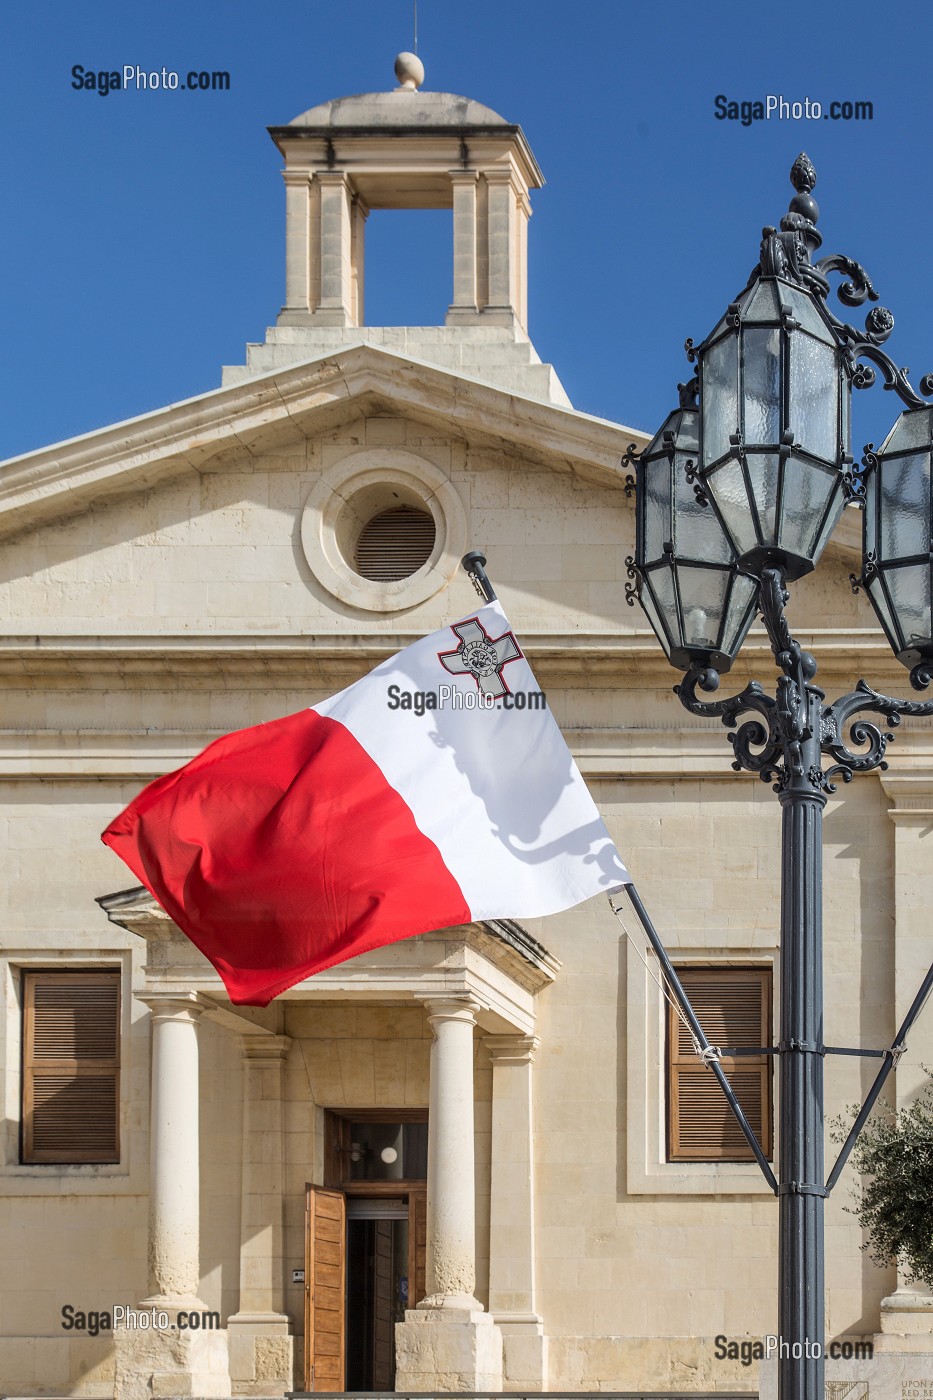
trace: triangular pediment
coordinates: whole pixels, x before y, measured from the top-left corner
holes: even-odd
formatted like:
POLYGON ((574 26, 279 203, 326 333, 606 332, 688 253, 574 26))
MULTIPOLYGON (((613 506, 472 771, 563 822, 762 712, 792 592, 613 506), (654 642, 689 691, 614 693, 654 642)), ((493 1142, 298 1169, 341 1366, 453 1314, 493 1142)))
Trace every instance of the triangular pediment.
POLYGON ((123 495, 210 470, 333 431, 346 422, 376 414, 402 415, 476 444, 506 446, 537 465, 583 476, 598 483, 622 485, 625 474, 618 460, 630 441, 643 446, 646 436, 610 422, 555 405, 524 398, 470 376, 368 344, 358 344, 324 357, 268 373, 0 463, 0 538, 8 538, 55 519, 64 519, 123 495))

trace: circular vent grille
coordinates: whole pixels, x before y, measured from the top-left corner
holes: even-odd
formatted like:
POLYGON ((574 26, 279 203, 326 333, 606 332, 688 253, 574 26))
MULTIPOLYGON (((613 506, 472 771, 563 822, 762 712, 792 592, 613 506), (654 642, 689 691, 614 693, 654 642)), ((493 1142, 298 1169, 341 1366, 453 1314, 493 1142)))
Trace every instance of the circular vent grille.
POLYGON ((436 533, 435 521, 429 512, 406 505, 382 511, 373 517, 361 531, 356 548, 356 568, 359 575, 367 579, 377 581, 395 581, 410 577, 428 561, 434 548, 436 533))

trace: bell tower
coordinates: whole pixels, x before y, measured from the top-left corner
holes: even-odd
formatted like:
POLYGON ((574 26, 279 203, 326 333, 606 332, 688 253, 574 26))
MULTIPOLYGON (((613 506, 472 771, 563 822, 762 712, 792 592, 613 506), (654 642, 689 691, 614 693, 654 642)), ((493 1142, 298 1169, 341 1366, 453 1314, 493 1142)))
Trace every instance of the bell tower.
POLYGON ((446 326, 499 326, 511 330, 516 338, 527 338, 527 223, 531 212, 529 190, 543 185, 543 178, 522 130, 478 102, 446 93, 421 91, 425 68, 414 54, 401 53, 394 64, 399 84, 394 90, 347 97, 324 103, 269 131, 283 157, 286 192, 286 297, 279 326, 364 327, 364 255, 366 219, 371 209, 453 209, 452 294, 446 326))
POLYGON ((283 159, 286 196, 285 302, 263 343, 248 345, 246 366, 225 366, 222 382, 226 385, 363 344, 419 360, 537 401, 570 408, 570 402, 552 367, 541 362, 528 336, 527 237, 531 190, 543 186, 543 177, 522 130, 479 102, 454 94, 423 91, 424 68, 415 54, 401 53, 395 61, 396 88, 335 99, 308 109, 286 125, 268 129, 283 159), (365 239, 368 214, 374 210, 440 210, 452 210, 450 302, 442 326, 380 326, 367 324, 365 313, 365 239))

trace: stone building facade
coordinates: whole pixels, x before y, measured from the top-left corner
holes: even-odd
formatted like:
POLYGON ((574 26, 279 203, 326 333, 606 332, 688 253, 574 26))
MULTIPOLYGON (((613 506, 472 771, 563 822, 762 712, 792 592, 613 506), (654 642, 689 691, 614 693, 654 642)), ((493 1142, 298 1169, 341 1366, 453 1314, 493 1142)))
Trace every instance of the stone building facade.
MULTIPOLYGON (((634 528, 621 455, 644 435, 576 411, 528 339, 526 259, 530 194, 543 180, 522 131, 475 101, 419 90, 415 69, 402 67, 399 89, 318 105, 272 134, 286 166, 286 301, 276 324, 214 392, 0 465, 0 662, 4 692, 0 755, 0 1030, 5 1118, 0 1155, 0 1387, 12 1394, 274 1396, 289 1388, 751 1390, 756 1370, 717 1356, 716 1337, 759 1338, 776 1327, 776 1206, 753 1163, 716 1156, 670 1159, 671 1034, 653 970, 601 900, 525 927, 508 921, 437 932, 370 953, 304 981, 263 1010, 232 1007, 214 971, 99 840, 101 830, 147 781, 180 765, 220 734, 295 711, 343 687, 398 648, 469 611, 473 597, 457 562, 467 546, 484 546, 500 596, 598 804, 679 968, 760 974, 773 1013, 779 912, 779 807, 764 784, 731 771, 723 731, 687 716, 670 694, 673 677, 639 611, 623 606, 634 528), (454 292, 442 327, 367 327, 363 252, 370 208, 452 208, 454 292), (79 1053, 53 1009, 77 1016, 82 996, 114 1018, 113 1044, 86 1062, 116 1094, 115 1144, 70 1161, 51 1068, 73 1076, 79 1053), (165 1314, 169 1327, 96 1329, 87 1319, 120 1303, 165 1314), (424 552, 407 576, 392 578, 392 550, 424 552), (369 529, 377 564, 362 570, 358 544, 369 529), (47 1149, 40 1107, 52 1103, 47 1149)), ((900 734, 891 766, 831 799, 825 819, 827 1042, 887 1046, 928 965, 933 730, 919 722, 900 734)), ((793 624, 817 655, 828 694, 864 671, 891 692, 904 684, 867 607, 846 585, 860 547, 858 522, 844 518, 817 574, 795 588, 793 624)), ((930 1305, 861 1254, 862 1235, 840 1191, 828 1205, 828 1333, 895 1346, 930 1327, 930 1305)), ((925 1023, 897 1074, 896 1101, 909 1103, 933 1058, 933 1025, 925 1023)), ((828 1066, 828 1112, 862 1098, 870 1071, 848 1058, 828 1066)), ((771 674, 765 636, 754 630, 733 678, 771 674)))

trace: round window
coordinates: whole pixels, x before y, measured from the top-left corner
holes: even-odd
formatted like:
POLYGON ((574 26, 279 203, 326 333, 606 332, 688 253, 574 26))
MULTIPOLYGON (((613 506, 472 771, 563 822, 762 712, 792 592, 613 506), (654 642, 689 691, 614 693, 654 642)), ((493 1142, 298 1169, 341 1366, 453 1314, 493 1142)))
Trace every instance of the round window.
POLYGON ((363 578, 376 581, 396 581, 413 576, 430 558, 436 541, 436 523, 430 512, 412 505, 400 505, 379 511, 364 524, 357 539, 354 560, 356 571, 363 578))

